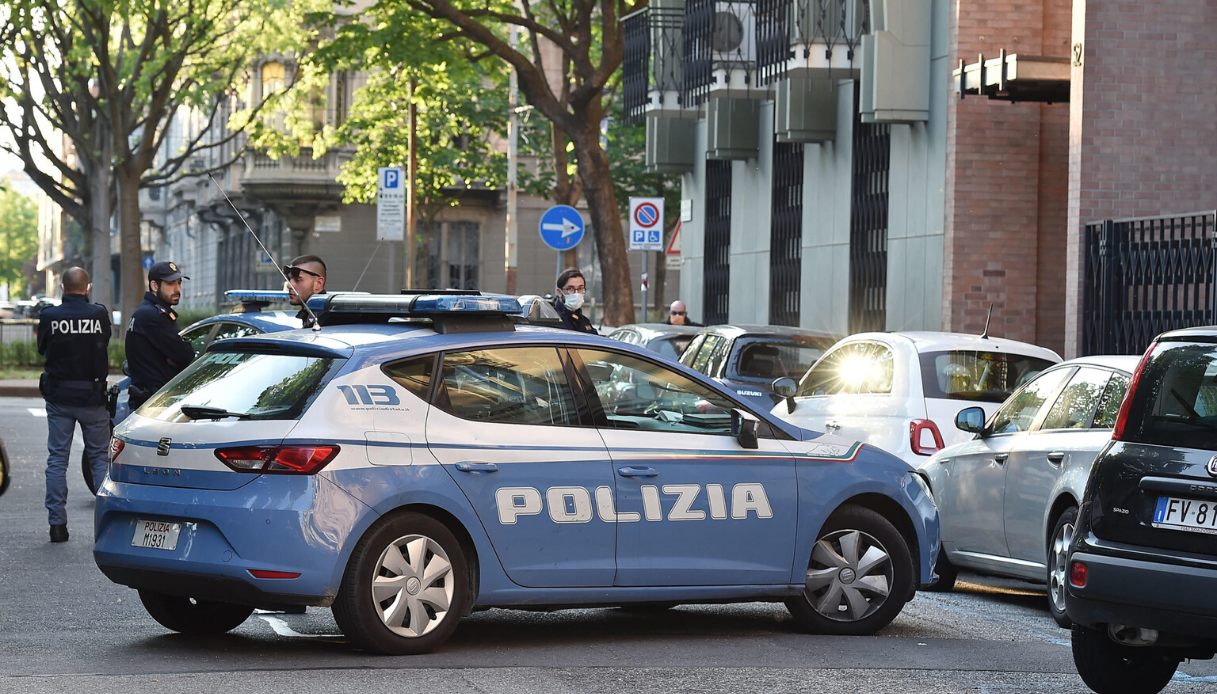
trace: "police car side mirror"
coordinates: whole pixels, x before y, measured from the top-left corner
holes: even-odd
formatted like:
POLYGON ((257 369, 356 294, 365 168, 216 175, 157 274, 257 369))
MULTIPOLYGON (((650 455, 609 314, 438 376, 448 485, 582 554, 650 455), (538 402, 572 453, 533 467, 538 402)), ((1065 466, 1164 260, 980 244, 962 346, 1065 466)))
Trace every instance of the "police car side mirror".
POLYGON ((785 400, 788 413, 792 413, 795 409, 797 404, 794 397, 798 387, 796 382, 793 378, 787 377, 781 377, 774 380, 771 387, 774 393, 781 397, 785 400))
POLYGON ((746 449, 757 449, 759 445, 757 433, 757 428, 759 421, 755 416, 745 410, 737 409, 732 410, 732 431, 740 445, 746 449))

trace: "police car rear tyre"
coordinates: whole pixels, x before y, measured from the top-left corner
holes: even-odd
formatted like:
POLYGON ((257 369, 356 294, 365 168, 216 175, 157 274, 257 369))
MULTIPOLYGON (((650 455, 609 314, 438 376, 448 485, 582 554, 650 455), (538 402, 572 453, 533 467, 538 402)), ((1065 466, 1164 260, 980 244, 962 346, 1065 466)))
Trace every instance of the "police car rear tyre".
POLYGON ((802 627, 815 633, 839 635, 870 635, 892 622, 913 590, 913 568, 910 554, 904 539, 891 523, 878 513, 862 507, 846 507, 836 512, 826 523, 815 543, 806 576, 804 594, 786 601, 787 608, 802 627))
POLYGON ((391 517, 370 530, 354 549, 332 610, 338 626, 355 647, 382 654, 405 655, 429 652, 449 638, 456 628, 470 598, 468 565, 459 541, 445 525, 426 515, 410 512, 391 517))
POLYGON ((148 590, 138 590, 139 597, 148 614, 161 625, 173 631, 189 635, 212 635, 226 633, 243 623, 253 613, 254 607, 170 595, 148 590))

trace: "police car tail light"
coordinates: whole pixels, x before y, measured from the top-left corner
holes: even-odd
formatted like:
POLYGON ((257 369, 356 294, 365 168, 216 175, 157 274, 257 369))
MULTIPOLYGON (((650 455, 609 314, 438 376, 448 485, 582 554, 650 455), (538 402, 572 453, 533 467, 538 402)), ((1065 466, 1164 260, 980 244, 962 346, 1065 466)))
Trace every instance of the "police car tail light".
POLYGON ((932 420, 924 419, 919 419, 910 421, 910 448, 914 454, 929 456, 941 450, 944 446, 943 438, 937 426, 932 420))
POLYGON ((110 442, 109 451, 109 459, 112 464, 115 461, 126 445, 121 439, 112 438, 110 442))
POLYGON ((238 472, 249 472, 263 474, 312 474, 318 472, 336 456, 340 449, 337 445, 287 445, 283 446, 248 446, 218 449, 214 452, 218 459, 231 469, 238 472))

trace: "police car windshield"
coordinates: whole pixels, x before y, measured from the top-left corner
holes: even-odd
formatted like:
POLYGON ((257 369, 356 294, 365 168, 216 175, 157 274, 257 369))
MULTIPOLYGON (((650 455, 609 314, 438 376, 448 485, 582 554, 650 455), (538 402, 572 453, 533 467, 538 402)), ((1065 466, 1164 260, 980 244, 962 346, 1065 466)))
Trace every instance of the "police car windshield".
POLYGON ((226 412, 245 420, 296 419, 344 359, 273 354, 261 354, 226 352, 213 352, 204 355, 171 381, 140 408, 139 414, 164 421, 182 422, 197 419, 216 419, 206 413, 226 412))

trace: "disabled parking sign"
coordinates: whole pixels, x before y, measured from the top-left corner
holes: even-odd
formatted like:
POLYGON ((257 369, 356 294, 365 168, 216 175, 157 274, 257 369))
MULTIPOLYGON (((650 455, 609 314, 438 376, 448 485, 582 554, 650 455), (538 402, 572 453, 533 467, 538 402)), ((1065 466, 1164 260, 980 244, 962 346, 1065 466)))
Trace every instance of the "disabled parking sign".
POLYGON ((662 230, 664 203, 663 198, 652 198, 630 197, 629 231, 629 249, 644 251, 663 251, 663 235, 662 230))

